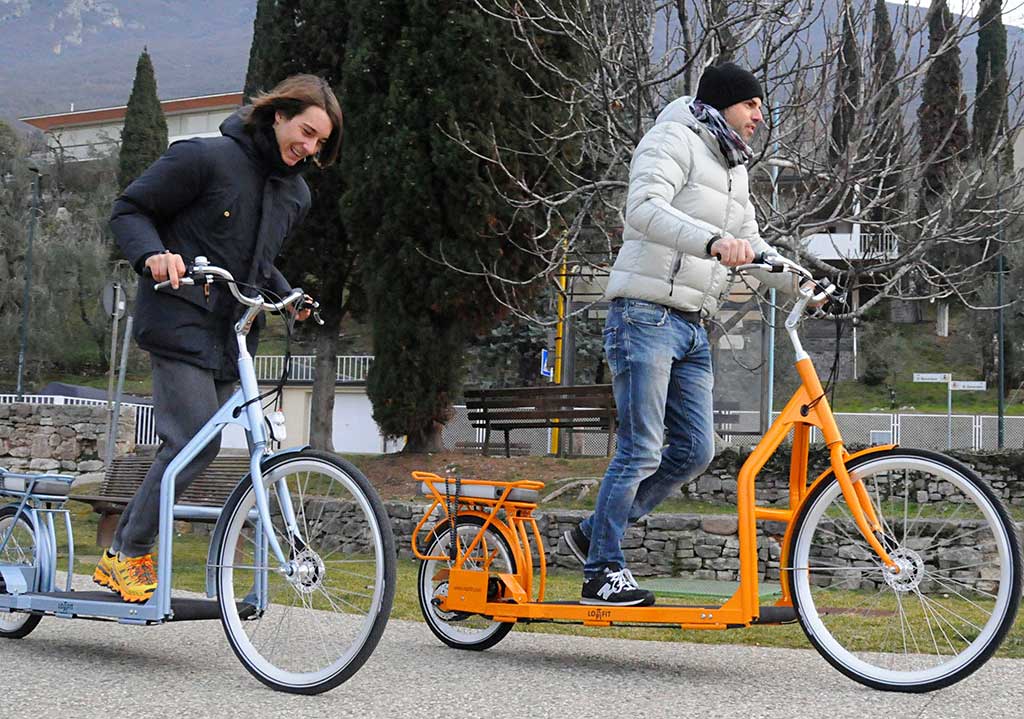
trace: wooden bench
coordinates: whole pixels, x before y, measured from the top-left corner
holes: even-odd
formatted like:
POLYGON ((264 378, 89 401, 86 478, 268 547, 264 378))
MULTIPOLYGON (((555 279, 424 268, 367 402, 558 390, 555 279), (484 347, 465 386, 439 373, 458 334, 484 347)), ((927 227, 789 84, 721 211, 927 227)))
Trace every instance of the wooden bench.
POLYGON ((715 402, 714 409, 714 423, 717 433, 723 436, 761 436, 760 430, 738 430, 721 426, 735 424, 739 422, 740 418, 737 412, 740 406, 738 402, 720 401, 722 402, 715 402))
MULTIPOLYGON (((97 530, 97 544, 101 547, 109 547, 122 512, 137 491, 153 462, 153 458, 133 455, 114 458, 106 473, 98 493, 94 495, 72 495, 71 499, 91 505, 94 512, 101 514, 97 530)), ((249 472, 249 455, 221 455, 215 458, 211 465, 192 482, 175 504, 174 518, 202 522, 215 522, 218 514, 210 510, 220 509, 241 478, 249 472)))
POLYGON ((491 430, 504 431, 506 457, 511 456, 510 431, 517 428, 556 428, 589 431, 603 431, 608 433, 607 453, 610 453, 616 422, 616 412, 611 384, 580 386, 552 386, 487 389, 467 389, 464 393, 468 419, 473 427, 486 430, 481 452, 487 456, 491 430))
MULTIPOLYGON (((588 431, 604 431, 608 433, 607 454, 611 453, 612 439, 615 433, 617 416, 611 384, 581 386, 555 386, 490 389, 468 389, 464 392, 468 419, 473 427, 485 429, 484 441, 479 443, 459 443, 466 447, 480 448, 483 455, 489 455, 491 429, 504 432, 506 458, 511 456, 515 447, 509 440, 510 431, 517 428, 563 428, 588 431)), ((734 402, 717 402, 714 408, 714 423, 722 435, 760 435, 758 431, 729 430, 720 426, 737 423, 739 404, 734 402)))
MULTIPOLYGON (((454 449, 456 452, 464 454, 479 454, 488 455, 490 451, 498 448, 497 444, 491 444, 485 448, 483 443, 478 441, 473 442, 469 441, 460 441, 455 444, 454 449)), ((510 454, 513 456, 526 456, 530 455, 531 446, 527 443, 513 442, 510 445, 510 454)))

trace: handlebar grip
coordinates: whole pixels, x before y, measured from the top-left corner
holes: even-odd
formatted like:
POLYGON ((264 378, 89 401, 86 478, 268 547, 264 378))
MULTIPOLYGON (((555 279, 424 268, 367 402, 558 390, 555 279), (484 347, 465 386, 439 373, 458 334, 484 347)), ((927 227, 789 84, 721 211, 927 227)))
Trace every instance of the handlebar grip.
MULTIPOLYGON (((190 277, 187 276, 179 278, 179 285, 195 285, 195 280, 190 277)), ((159 290, 163 288, 171 286, 171 280, 165 280, 154 285, 154 290, 159 290)))

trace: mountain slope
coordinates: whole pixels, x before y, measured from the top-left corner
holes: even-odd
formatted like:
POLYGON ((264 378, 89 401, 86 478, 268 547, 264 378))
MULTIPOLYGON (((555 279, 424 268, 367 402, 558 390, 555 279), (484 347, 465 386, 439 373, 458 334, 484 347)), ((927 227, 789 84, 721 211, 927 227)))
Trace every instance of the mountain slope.
POLYGON ((72 103, 79 109, 126 104, 130 92, 136 60, 145 45, 153 58, 160 96, 170 98, 239 91, 243 85, 255 13, 256 0, 181 1, 149 0, 97 3, 90 0, 63 0, 56 5, 28 0, 6 0, 0 7, 0 117, 10 120, 17 117, 68 111, 72 103))

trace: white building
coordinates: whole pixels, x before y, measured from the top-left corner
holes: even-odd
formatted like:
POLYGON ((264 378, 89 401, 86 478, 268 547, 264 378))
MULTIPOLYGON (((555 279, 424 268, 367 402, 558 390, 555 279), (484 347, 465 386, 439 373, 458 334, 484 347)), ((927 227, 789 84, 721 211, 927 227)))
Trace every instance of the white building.
MULTIPOLYGON (((24 122, 45 132, 49 149, 54 152, 62 153, 64 158, 82 161, 108 155, 119 147, 127 106, 112 107, 20 118, 24 122)), ((161 101, 167 123, 169 143, 193 137, 219 136, 219 124, 242 105, 242 92, 161 101)))

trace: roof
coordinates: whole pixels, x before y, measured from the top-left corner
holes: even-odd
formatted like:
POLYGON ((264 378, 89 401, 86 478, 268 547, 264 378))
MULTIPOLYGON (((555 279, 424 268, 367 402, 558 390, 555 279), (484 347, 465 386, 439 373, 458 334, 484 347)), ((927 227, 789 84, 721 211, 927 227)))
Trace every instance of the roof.
MULTIPOLYGON (((120 121, 125 117, 127 106, 121 106, 80 111, 19 118, 19 120, 44 131, 72 126, 96 124, 120 121)), ((199 110, 206 110, 237 107, 242 105, 243 96, 242 92, 236 92, 161 101, 161 105, 165 115, 179 114, 199 110)))

